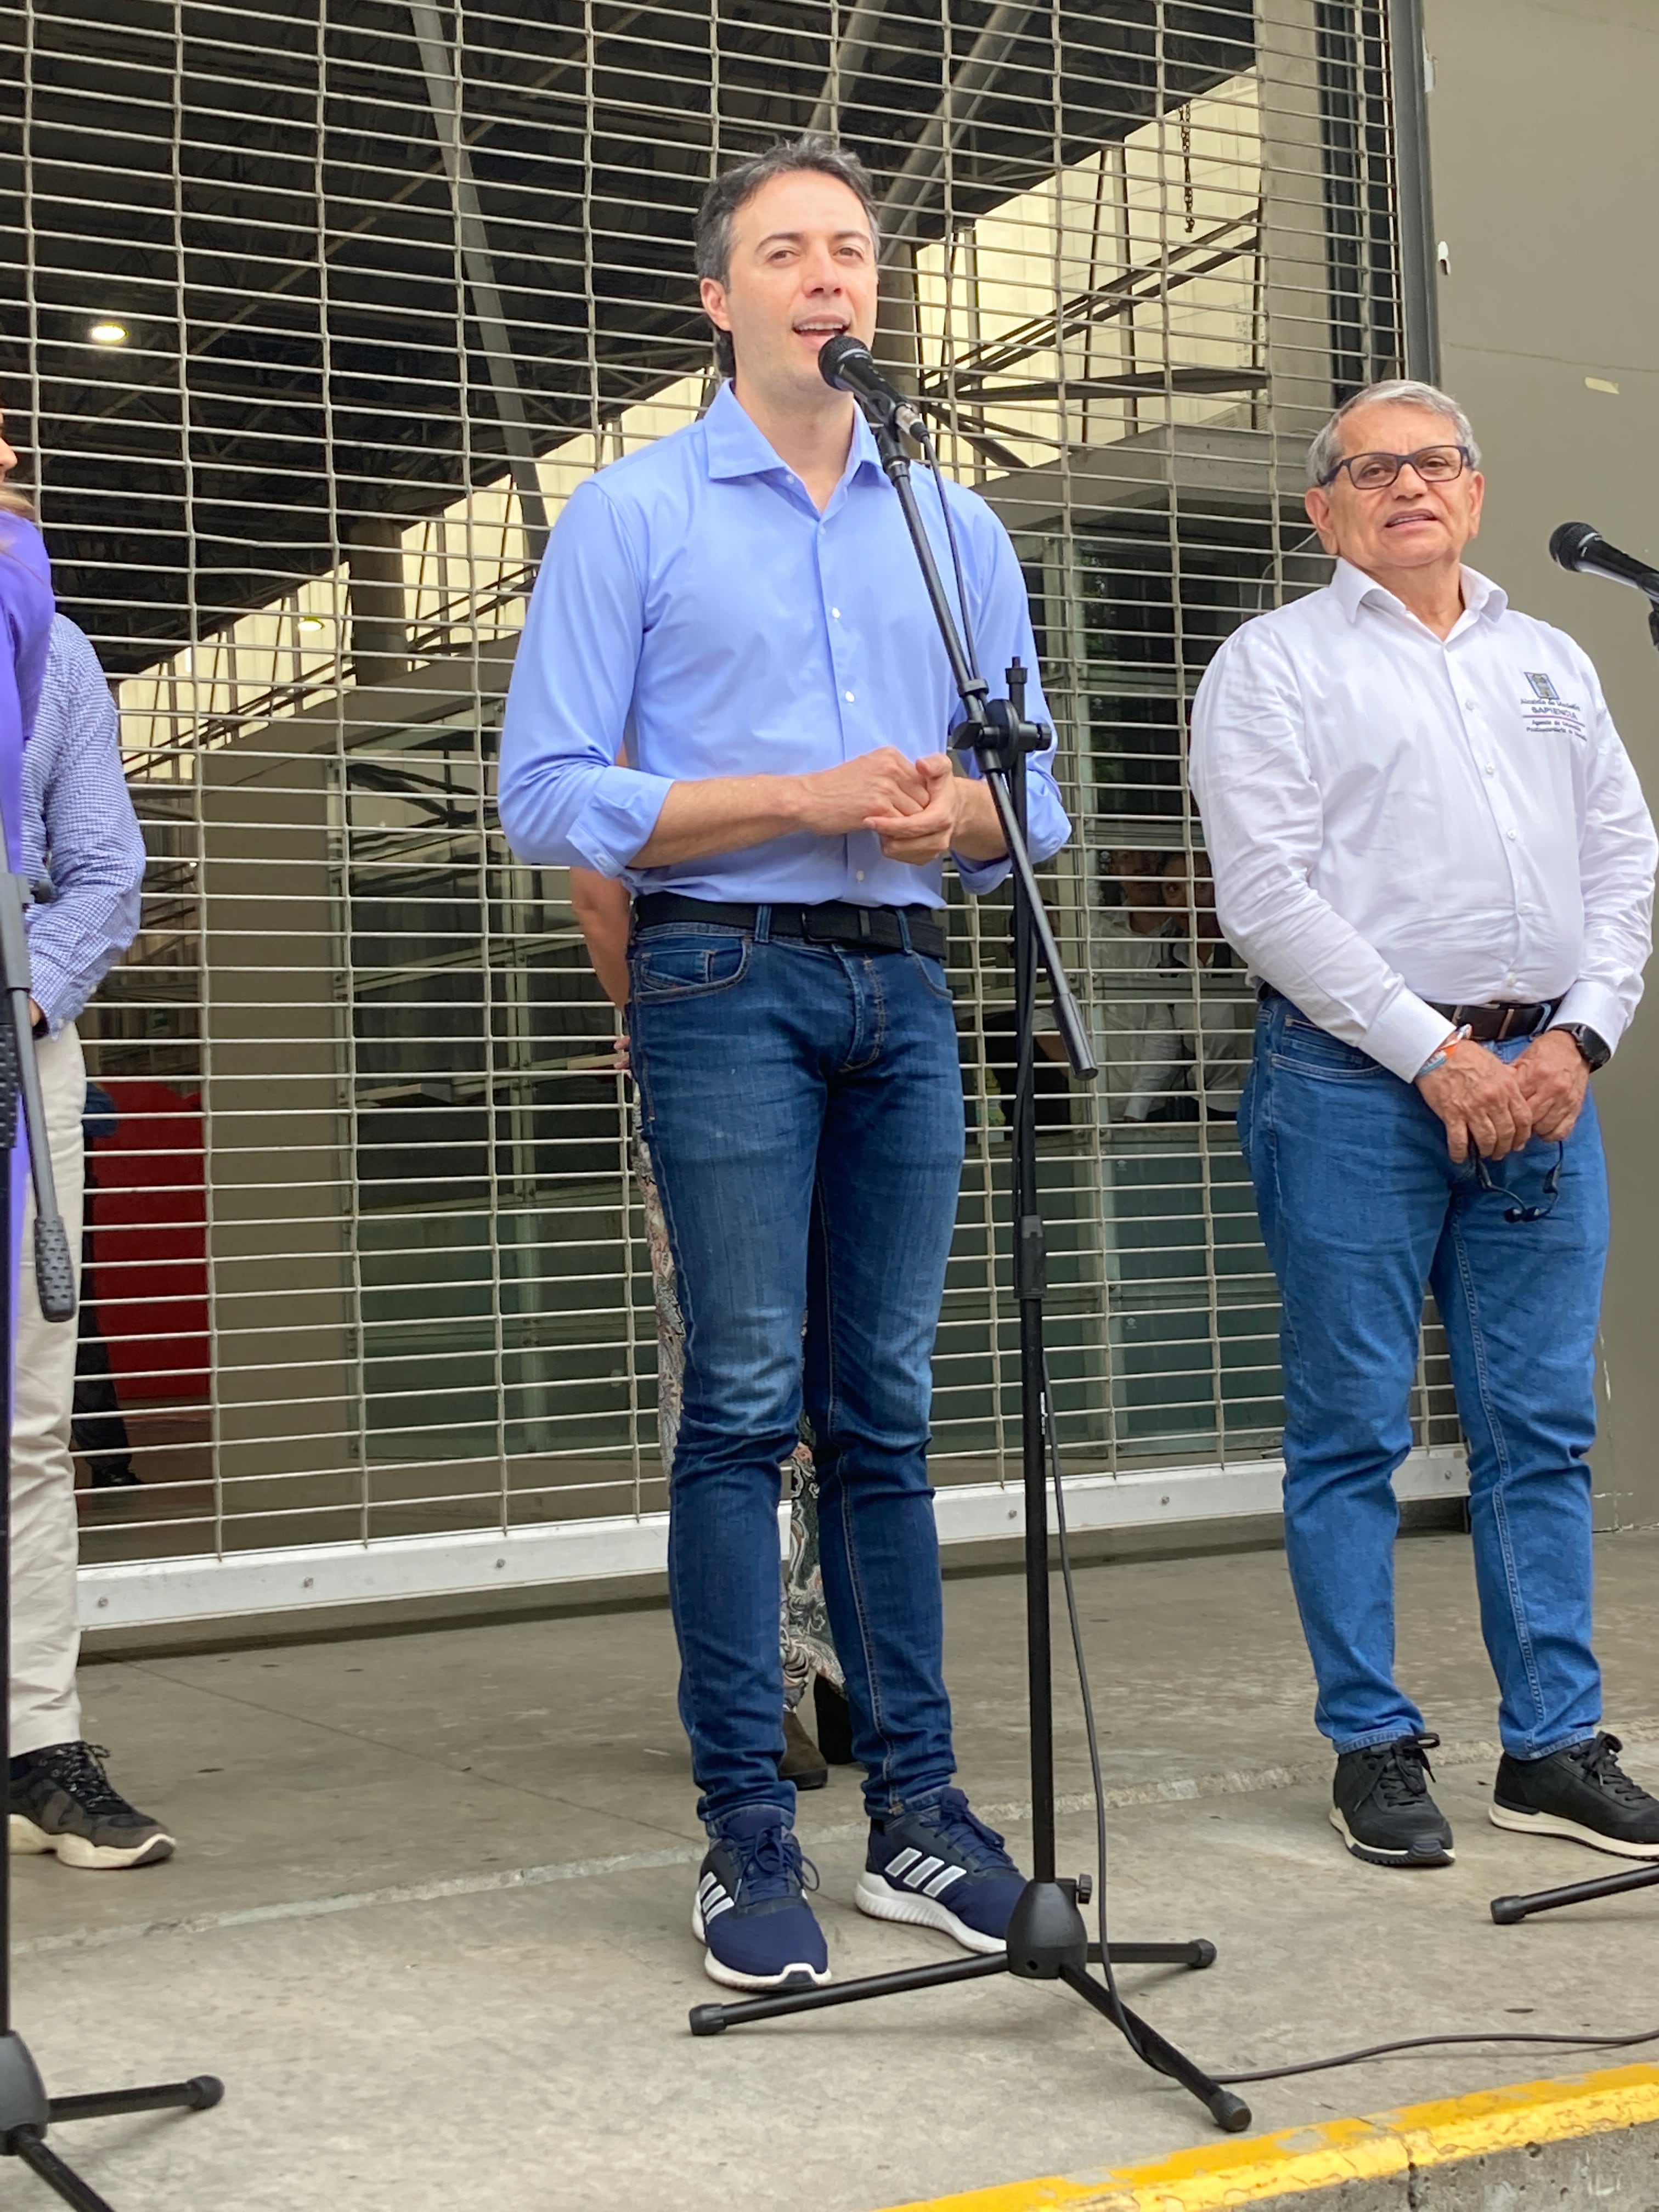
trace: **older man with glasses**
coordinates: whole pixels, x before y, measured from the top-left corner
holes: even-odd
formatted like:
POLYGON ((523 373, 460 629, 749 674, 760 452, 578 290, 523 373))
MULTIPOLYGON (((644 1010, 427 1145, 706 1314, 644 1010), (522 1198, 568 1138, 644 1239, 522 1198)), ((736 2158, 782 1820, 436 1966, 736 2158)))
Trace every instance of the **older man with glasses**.
POLYGON ((1336 569, 1328 587, 1243 625, 1218 653, 1194 702, 1191 776, 1213 866, 1221 927, 1260 980, 1261 1010, 1239 1127, 1283 1304, 1286 1553, 1319 1687, 1316 1721, 1337 1753, 1331 1820, 1355 1857, 1384 1866, 1450 1864, 1452 1831, 1431 1797, 1424 1716, 1395 1680, 1392 1475, 1410 1449, 1409 1401, 1425 1291, 1431 1286, 1443 1322, 1470 1461, 1470 1507, 1482 1630, 1498 1683, 1503 1747, 1491 1818, 1502 1827, 1659 1859, 1659 1803, 1620 1770, 1618 1739, 1601 1731, 1601 1676, 1591 1644, 1593 1354, 1607 1237, 1606 1176, 1589 1075, 1607 1060, 1635 1010, 1650 946, 1656 834, 1589 660, 1568 636, 1510 608, 1501 588, 1462 562, 1480 522, 1483 483, 1471 425, 1452 399, 1430 386, 1401 381, 1367 386, 1340 408, 1311 445, 1306 508, 1336 569))

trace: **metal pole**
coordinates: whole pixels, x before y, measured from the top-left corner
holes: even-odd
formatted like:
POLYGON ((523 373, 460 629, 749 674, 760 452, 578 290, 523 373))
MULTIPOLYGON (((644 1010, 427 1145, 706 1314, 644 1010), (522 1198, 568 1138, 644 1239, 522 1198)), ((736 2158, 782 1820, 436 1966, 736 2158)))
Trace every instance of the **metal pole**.
POLYGON ((1389 0, 1389 33, 1404 331, 1405 373, 1411 377, 1437 385, 1440 378, 1440 346, 1437 307, 1438 256, 1432 205, 1431 149, 1428 124, 1426 56, 1421 0, 1389 0))
POLYGON ((440 9, 428 0, 410 0, 410 9, 431 110, 454 208, 469 289, 488 366, 512 480, 519 500, 531 565, 538 568, 545 552, 549 532, 545 505, 503 304, 496 284, 493 259, 460 116, 460 97, 453 52, 445 33, 440 9))
MULTIPOLYGON (((1056 1878, 1056 1851, 1048 1492, 1048 1430, 1049 1422, 1043 1328, 1047 1253, 1037 1187, 1035 1101, 1035 1027, 1036 953, 1032 908, 1022 878, 1016 876, 1013 887, 1017 1054, 1012 1181, 1013 1273, 1018 1307, 1028 1655, 1028 1693, 1033 1830, 1033 1881, 1048 1884, 1056 1878)), ((1027 829, 1025 761, 1018 757, 1009 781, 1022 841, 1027 829)), ((1014 703, 1023 719, 1024 698, 1014 703)))

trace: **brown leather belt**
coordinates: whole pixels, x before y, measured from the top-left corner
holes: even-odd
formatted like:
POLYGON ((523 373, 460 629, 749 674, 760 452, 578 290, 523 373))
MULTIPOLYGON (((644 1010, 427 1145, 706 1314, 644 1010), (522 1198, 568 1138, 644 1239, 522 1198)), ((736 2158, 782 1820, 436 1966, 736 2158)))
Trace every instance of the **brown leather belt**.
POLYGON ((894 952, 912 950, 943 963, 948 952, 948 928, 942 911, 922 904, 900 908, 859 906, 844 901, 805 905, 726 903, 701 900, 670 891, 642 894, 634 901, 634 919, 636 930, 678 922, 730 927, 753 933, 760 911, 768 911, 769 938, 843 945, 866 952, 894 952))
POLYGON ((1534 1036, 1547 1027, 1562 1001, 1559 999, 1548 1001, 1480 1005, 1451 1005, 1431 1001, 1426 1002, 1454 1027, 1467 1026, 1473 1040, 1483 1043, 1503 1042, 1513 1037, 1534 1036))

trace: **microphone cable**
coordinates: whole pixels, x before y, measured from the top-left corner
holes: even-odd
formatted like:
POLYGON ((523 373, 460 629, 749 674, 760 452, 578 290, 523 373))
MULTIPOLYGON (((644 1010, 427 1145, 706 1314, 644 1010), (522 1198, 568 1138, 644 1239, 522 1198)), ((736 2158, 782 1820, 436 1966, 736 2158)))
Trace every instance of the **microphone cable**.
MULTIPOLYGON (((1138 2057, 1146 2056, 1125 2020, 1109 1954, 1108 1897, 1109 1844, 1105 1801, 1097 1723, 1083 1642, 1065 1509, 1063 1476, 1046 1347, 1043 1370, 1048 1456, 1054 1504, 1058 1554, 1084 1719, 1095 1811, 1097 1873, 1095 1904, 1103 1972, 1114 2021, 1138 2057)), ((1412 2051, 1475 2045, 1547 2045, 1561 2051, 1628 2049, 1659 2041, 1659 2027, 1632 2033, 1614 2034, 1534 2030, 1457 2032, 1399 2039, 1339 2053, 1263 2069, 1213 2075, 1211 2078, 1228 2087, 1268 2082, 1339 2069, 1412 2051)))
POLYGON ((912 433, 921 446, 933 477, 941 508, 956 584, 963 643, 969 666, 981 676, 970 609, 967 599, 964 575, 957 531, 946 499, 944 477, 933 440, 924 420, 919 418, 912 433))

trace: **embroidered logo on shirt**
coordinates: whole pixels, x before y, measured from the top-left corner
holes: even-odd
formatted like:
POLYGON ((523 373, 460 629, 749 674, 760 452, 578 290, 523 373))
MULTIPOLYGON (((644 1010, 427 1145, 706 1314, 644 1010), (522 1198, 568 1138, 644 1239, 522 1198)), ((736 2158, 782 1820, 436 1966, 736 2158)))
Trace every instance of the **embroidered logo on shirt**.
POLYGON ((1527 680, 1536 699, 1553 704, 1560 702, 1560 696, 1549 675, 1546 672, 1525 672, 1527 680))

